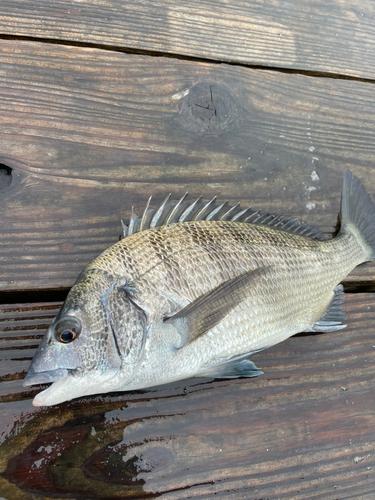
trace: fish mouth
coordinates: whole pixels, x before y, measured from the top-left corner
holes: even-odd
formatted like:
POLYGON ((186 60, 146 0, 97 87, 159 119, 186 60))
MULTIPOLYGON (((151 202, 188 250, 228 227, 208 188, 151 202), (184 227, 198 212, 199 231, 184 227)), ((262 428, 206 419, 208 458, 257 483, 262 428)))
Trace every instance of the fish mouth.
POLYGON ((57 404, 65 400, 59 396, 57 399, 52 396, 52 398, 49 396, 54 395, 59 388, 64 387, 69 377, 69 372, 75 371, 63 368, 58 368, 58 369, 42 371, 38 372, 34 371, 29 371, 23 382, 23 386, 26 387, 43 384, 52 384, 46 389, 36 395, 33 401, 33 405, 38 407, 41 406, 47 406, 57 404))
POLYGON ((23 386, 26 387, 42 384, 49 383, 53 383, 61 380, 67 378, 68 374, 68 370, 64 368, 60 368, 52 370, 45 371, 28 373, 23 381, 23 386))
POLYGON ((28 373, 23 382, 23 386, 26 387, 43 384, 52 384, 41 392, 36 395, 32 403, 35 407, 56 405, 67 400, 66 393, 67 395, 66 385, 71 376, 71 372, 76 370, 61 368, 57 369, 37 372, 32 371, 28 373))
POLYGON ((74 369, 58 368, 58 369, 42 371, 30 371, 25 378, 23 382, 23 386, 27 387, 35 385, 46 384, 52 384, 40 392, 34 397, 32 404, 37 407, 46 406, 52 406, 66 402, 76 398, 100 393, 118 389, 118 383, 112 384, 112 380, 116 377, 113 372, 109 372, 105 378, 101 372, 92 378, 83 376, 78 369, 74 369))

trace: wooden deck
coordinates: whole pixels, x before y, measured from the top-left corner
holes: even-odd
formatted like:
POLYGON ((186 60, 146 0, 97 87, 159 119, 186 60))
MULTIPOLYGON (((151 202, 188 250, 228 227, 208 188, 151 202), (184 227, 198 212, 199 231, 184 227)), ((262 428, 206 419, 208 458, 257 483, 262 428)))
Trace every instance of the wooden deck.
POLYGON ((344 282, 347 329, 322 335, 300 334, 253 357, 265 374, 258 378, 225 381, 194 379, 150 390, 88 397, 50 408, 35 409, 30 403, 38 388, 22 388, 22 381, 38 343, 82 267, 101 251, 120 238, 120 218, 128 218, 132 204, 140 212, 150 194, 157 205, 168 193, 213 196, 272 212, 298 216, 330 233, 336 225, 343 171, 348 168, 359 177, 375 201, 375 6, 374 2, 324 1, 168 0, 164 2, 109 0, 54 1, 2 0, 0 18, 0 499, 13 500, 163 498, 169 499, 318 500, 373 500, 375 496, 375 264, 360 265, 344 282))

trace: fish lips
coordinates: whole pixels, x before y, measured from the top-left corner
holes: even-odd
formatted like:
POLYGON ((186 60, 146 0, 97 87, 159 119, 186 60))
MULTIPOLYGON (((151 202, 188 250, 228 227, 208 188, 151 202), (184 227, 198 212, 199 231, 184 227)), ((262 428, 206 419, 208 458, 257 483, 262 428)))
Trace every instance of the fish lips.
POLYGON ((29 369, 29 371, 27 375, 23 381, 23 386, 26 387, 42 384, 52 384, 52 385, 40 393, 36 395, 33 401, 33 406, 46 406, 46 398, 51 392, 55 392, 56 386, 65 385, 71 371, 65 368, 58 368, 56 369, 37 372, 29 369))
POLYGON ((107 370, 104 372, 97 372, 89 376, 88 373, 83 373, 76 369, 72 369, 58 368, 59 369, 37 372, 32 372, 27 375, 24 380, 23 385, 27 386, 44 383, 53 383, 48 387, 36 395, 32 403, 36 407, 56 405, 79 397, 95 394, 110 392, 120 389, 122 379, 118 380, 116 376, 118 374, 117 370, 107 370))
POLYGON ((37 407, 42 406, 48 406, 58 404, 68 399, 61 394, 61 389, 63 394, 67 393, 66 387, 72 377, 74 378, 75 369, 58 368, 53 370, 39 371, 29 370, 29 371, 23 382, 23 386, 26 387, 42 384, 51 384, 49 387, 36 395, 33 401, 33 405, 37 407))
POLYGON ((60 368, 52 370, 37 372, 29 372, 23 381, 23 386, 26 387, 42 384, 49 383, 53 383, 63 379, 67 378, 68 374, 68 370, 64 368, 60 368))

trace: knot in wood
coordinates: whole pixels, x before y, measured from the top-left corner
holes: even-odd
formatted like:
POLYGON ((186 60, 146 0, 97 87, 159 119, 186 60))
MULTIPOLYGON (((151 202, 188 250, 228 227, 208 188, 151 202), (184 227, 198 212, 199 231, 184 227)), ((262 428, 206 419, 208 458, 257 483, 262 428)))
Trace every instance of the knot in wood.
POLYGON ((183 128, 192 132, 203 133, 210 135, 218 135, 234 128, 238 114, 235 99, 227 88, 223 84, 204 82, 199 82, 191 87, 186 95, 181 102, 181 111, 179 121, 183 128))
POLYGON ((4 164, 0 163, 0 190, 6 189, 7 188, 11 185, 12 181, 12 168, 11 168, 4 164))

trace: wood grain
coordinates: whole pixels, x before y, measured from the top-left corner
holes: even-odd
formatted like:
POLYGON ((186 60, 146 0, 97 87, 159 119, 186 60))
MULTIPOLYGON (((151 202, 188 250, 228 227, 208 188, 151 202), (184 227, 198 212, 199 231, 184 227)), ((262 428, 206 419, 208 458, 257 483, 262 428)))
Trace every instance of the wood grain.
MULTIPOLYGON (((237 67, 106 52, 100 50, 25 42, 0 42, 0 164, 0 206, 0 291, 69 288, 86 263, 120 237, 120 218, 128 218, 132 204, 139 213, 152 193, 156 206, 170 191, 177 197, 189 190, 191 198, 203 193, 207 200, 214 196, 273 212, 299 216, 328 232, 332 231, 337 220, 343 171, 348 167, 361 179, 371 195, 375 193, 373 162, 375 158, 375 107, 372 84, 274 73, 237 67)), ((374 283, 374 265, 367 265, 351 279, 374 283)))
POLYGON ((375 79, 375 7, 373 2, 361 0, 354 3, 349 0, 301 0, 265 2, 261 0, 167 0, 161 3, 148 0, 142 2, 115 0, 83 0, 73 3, 69 0, 63 0, 46 3, 42 0, 3 0, 0 21, 0 32, 7 35, 19 35, 44 39, 99 44, 104 46, 157 52, 256 65, 272 66, 317 72, 326 72, 375 79))
POLYGON ((0 306, 0 322, 2 363, 1 400, 0 496, 14 500, 61 498, 87 499, 154 498, 163 494, 172 499, 199 498, 318 500, 350 499, 372 500, 375 484, 374 337, 375 298, 373 294, 345 294, 348 329, 329 334, 296 336, 255 356, 253 361, 266 372, 260 378, 208 382, 192 379, 151 390, 84 398, 52 408, 32 408, 30 397, 40 389, 23 389, 21 380, 38 342, 59 304, 28 304, 0 306))

